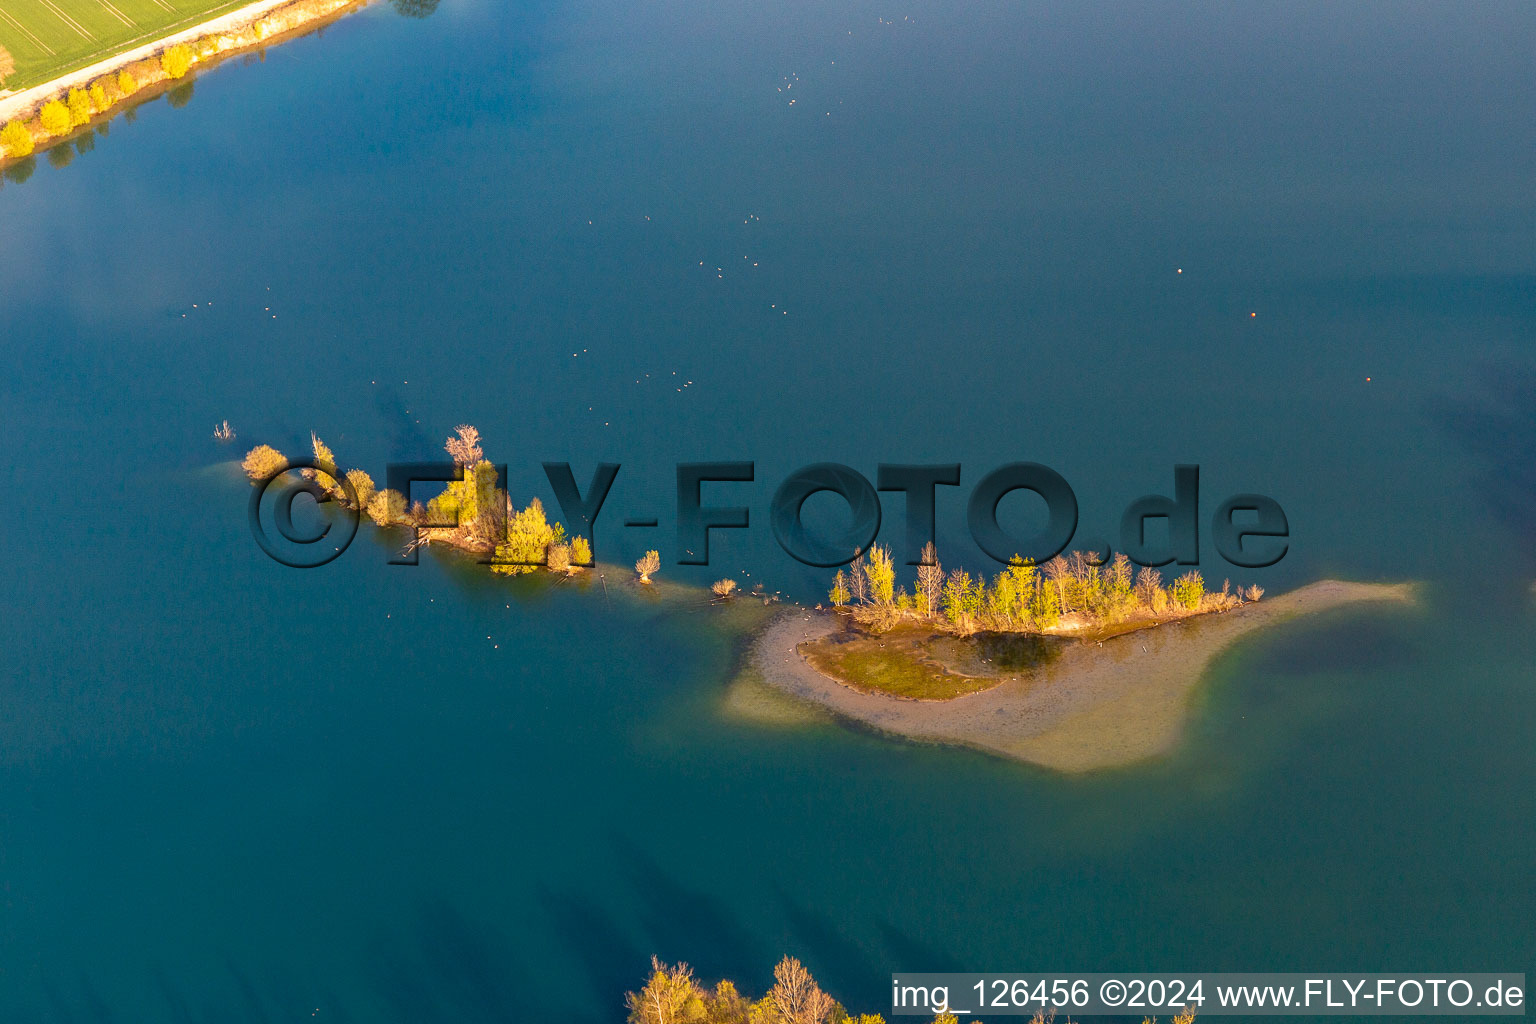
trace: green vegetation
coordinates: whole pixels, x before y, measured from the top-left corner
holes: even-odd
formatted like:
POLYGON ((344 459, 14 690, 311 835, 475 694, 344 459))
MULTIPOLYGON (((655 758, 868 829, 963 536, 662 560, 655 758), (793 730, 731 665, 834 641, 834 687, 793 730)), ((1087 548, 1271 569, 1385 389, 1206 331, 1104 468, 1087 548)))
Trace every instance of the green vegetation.
MULTIPOLYGON (((498 487, 495 465, 484 459, 477 429, 462 424, 444 446, 463 472, 463 479, 447 483, 443 491, 426 503, 417 502, 410 506, 398 491, 379 488, 363 469, 342 470, 334 452, 313 432, 310 441, 316 467, 301 470, 302 476, 323 486, 330 497, 364 512, 377 527, 408 526, 417 528, 411 549, 441 544, 490 558, 493 573, 518 576, 543 569, 572 576, 592 564, 591 543, 584 537, 567 538, 562 524, 549 522, 538 498, 519 511, 513 507, 506 492, 498 487), (349 498, 343 480, 350 486, 356 500, 349 498)), ((250 449, 241 466, 253 482, 264 481, 289 465, 282 453, 265 444, 250 449)))
POLYGON ((160 59, 162 68, 168 77, 174 80, 184 77, 189 70, 193 62, 194 56, 191 48, 184 44, 178 44, 171 47, 162 53, 160 59))
MULTIPOLYGON (((754 1001, 742 995, 732 981, 722 980, 710 990, 701 985, 686 962, 669 965, 652 956, 650 977, 640 991, 625 994, 628 1024, 885 1024, 882 1014, 851 1014, 838 1002, 821 989, 804 965, 796 958, 785 956, 774 969, 774 984, 762 998, 754 1001)), ((1172 1018, 1172 1024, 1193 1024, 1196 1013, 1187 1008, 1172 1018)), ((931 1024, 959 1024, 956 1015, 942 1011, 931 1024)), ((1028 1024, 1049 1024, 1054 1018, 1054 1013, 1037 1012, 1028 1024)), ((1145 1018, 1142 1024, 1156 1024, 1155 1018, 1145 1018)))
POLYGON ((27 88, 44 82, 242 6, 248 0, 180 0, 173 5, 151 0, 48 0, 7 0, 0 23, 6 30, 6 45, 13 56, 14 74, 4 75, 6 87, 15 90, 27 88))
POLYGON ((847 631, 801 646, 802 656, 818 671, 849 686, 918 700, 944 700, 984 690, 1004 680, 1008 673, 1038 665, 1055 656, 1060 635, 1100 641, 1117 634, 1207 612, 1224 611, 1261 598, 1262 588, 1234 591, 1226 582, 1219 593, 1207 593, 1202 575, 1190 570, 1166 587, 1158 570, 1143 567, 1137 574, 1126 556, 1118 555, 1105 565, 1078 551, 1038 567, 1018 557, 990 580, 958 568, 945 572, 931 543, 925 550, 911 593, 896 585, 891 553, 878 545, 834 576, 828 601, 849 619, 847 631))
POLYGON ((984 630, 1011 632, 1063 632, 1094 637, 1197 613, 1226 610, 1263 596, 1258 586, 1234 592, 1226 581, 1219 593, 1208 593, 1199 571, 1187 572, 1165 587, 1159 571, 1145 567, 1133 573, 1133 564, 1121 553, 1104 565, 1082 552, 1057 557, 1040 567, 1018 557, 989 581, 959 568, 945 573, 932 543, 924 549, 924 564, 918 566, 913 593, 897 587, 890 550, 877 545, 835 576, 828 600, 836 609, 851 605, 852 619, 873 633, 884 633, 905 622, 965 635, 984 630))
POLYGON ((31 133, 23 122, 12 121, 5 124, 0 130, 0 145, 3 149, 6 157, 18 158, 27 156, 33 152, 34 146, 34 141, 31 133))

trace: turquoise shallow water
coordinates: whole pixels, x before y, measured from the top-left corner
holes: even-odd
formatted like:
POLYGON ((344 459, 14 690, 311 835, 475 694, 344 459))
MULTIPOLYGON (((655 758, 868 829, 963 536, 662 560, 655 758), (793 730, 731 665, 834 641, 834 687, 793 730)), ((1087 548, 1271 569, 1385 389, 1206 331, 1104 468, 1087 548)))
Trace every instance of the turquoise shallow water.
MULTIPOLYGON (((185 104, 150 103, 68 162, 43 159, 0 189, 4 484, 9 514, 0 629, 0 1021, 613 1020, 653 951, 760 992, 778 955, 794 952, 849 1006, 880 1010, 891 970, 1536 970, 1530 866, 1536 847, 1533 406, 1533 17, 1523 6, 1490 5, 1451 20, 1426 9, 1021 8, 792 6, 752 14, 674 6, 495 7, 448 1, 422 21, 377 4, 314 35, 199 78, 185 104), (736 643, 701 610, 480 577, 434 559, 400 570, 371 532, 324 570, 289 571, 263 558, 245 529, 245 487, 208 431, 227 417, 248 443, 300 451, 314 428, 350 466, 432 456, 455 423, 477 423, 519 494, 544 494, 540 460, 624 464, 599 529, 600 555, 618 563, 660 546, 669 578, 698 582, 746 572, 795 599, 817 600, 826 581, 778 552, 765 517, 775 483, 806 462, 960 461, 967 485, 1001 462, 1030 458, 1061 470, 1079 493, 1084 540, 1109 537, 1126 502, 1171 487, 1174 463, 1200 462, 1207 501, 1253 489, 1283 502, 1295 537, 1283 563, 1239 578, 1279 591, 1324 575, 1426 581, 1421 607, 1302 621, 1233 649, 1213 667, 1188 744, 1164 763, 1071 781, 968 752, 905 745, 832 725, 757 728, 719 713, 736 643), (753 506, 754 529, 715 535, 708 571, 673 567, 672 464, 683 459, 756 459, 758 482, 712 493, 753 506), (620 528, 626 515, 659 515, 654 535, 620 528)), ((940 548, 959 564, 981 564, 963 536, 964 492, 942 494, 940 548)))

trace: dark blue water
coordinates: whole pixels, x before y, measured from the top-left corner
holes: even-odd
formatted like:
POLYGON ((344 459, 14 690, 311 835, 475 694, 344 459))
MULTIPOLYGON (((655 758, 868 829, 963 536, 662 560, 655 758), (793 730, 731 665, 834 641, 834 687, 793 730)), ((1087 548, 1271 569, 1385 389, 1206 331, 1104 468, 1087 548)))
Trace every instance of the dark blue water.
MULTIPOLYGON (((20 1021, 384 1021, 615 1020, 653 952, 761 992, 777 957, 794 952, 851 1008, 880 1010, 891 970, 1534 970, 1536 573, 1536 192, 1536 18, 1525 6, 1017 6, 497 6, 447 0, 429 19, 406 19, 379 3, 314 35, 197 78, 190 101, 149 103, 70 160, 41 158, 0 189, 5 579, 0 595, 0 1019, 20 1021), (1326 575, 1426 583, 1419 607, 1300 621, 1231 651, 1213 668, 1190 739, 1173 758, 1136 769, 1071 780, 967 752, 905 745, 829 725, 768 729, 721 713, 739 638, 697 605, 486 575, 434 556, 401 570, 371 530, 330 567, 301 573, 266 560, 245 528, 246 485, 226 462, 259 441, 298 454, 315 429, 349 466, 432 456, 459 422, 476 423, 519 494, 552 502, 540 461, 624 464, 597 533, 605 562, 661 548, 665 578, 700 583, 729 574, 814 602, 827 581, 780 553, 766 524, 773 487, 807 462, 962 462, 965 487, 940 491, 938 536, 947 561, 981 567, 963 529, 967 486, 1004 461, 1039 460, 1066 475, 1082 502, 1081 542, 1112 541, 1127 502, 1171 487, 1175 463, 1200 463, 1206 505, 1251 490, 1280 500, 1292 523, 1291 553, 1273 570, 1232 570, 1205 545, 1205 573, 1282 590, 1326 575), (711 486, 709 501, 753 507, 753 529, 715 533, 707 570, 674 566, 673 464, 696 459, 754 459, 756 483, 711 486), (232 448, 209 439, 225 417, 240 433, 232 448), (656 531, 623 530, 628 515, 658 515, 656 531)), ((890 496, 885 539, 902 536, 901 499, 890 496)), ((1003 515, 1017 526, 1034 513, 1011 497, 1003 515)))

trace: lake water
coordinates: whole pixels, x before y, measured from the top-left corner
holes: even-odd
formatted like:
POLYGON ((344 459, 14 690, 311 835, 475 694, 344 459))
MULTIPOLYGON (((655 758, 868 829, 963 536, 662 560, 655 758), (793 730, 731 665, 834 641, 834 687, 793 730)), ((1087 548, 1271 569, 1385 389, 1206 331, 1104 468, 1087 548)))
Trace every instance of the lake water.
MULTIPOLYGON (((615 1021, 653 952, 760 994, 779 955, 794 952, 849 1008, 882 1011, 894 970, 1536 970, 1536 596, 1536 191, 1536 15, 1516 2, 1454 11, 1415 6, 1027 5, 499 5, 447 0, 426 19, 380 4, 143 107, 66 161, 41 157, 0 188, 6 574, 0 600, 0 1021, 615 1021), (1174 464, 1200 463, 1205 515, 1227 494, 1255 490, 1281 501, 1292 525, 1291 553, 1272 570, 1231 570, 1204 539, 1205 575, 1284 590, 1323 576, 1424 582, 1420 606, 1299 621, 1234 648, 1212 668, 1189 739, 1172 758, 1131 770, 1068 779, 974 753, 904 744, 826 723, 768 728, 721 711, 739 642, 715 609, 486 576, 441 558, 391 568, 391 543, 366 528, 346 556, 315 572, 279 567, 251 540, 235 457, 259 441, 299 454, 315 429, 349 466, 431 457, 458 422, 476 423, 518 495, 551 498, 539 462, 623 463, 598 529, 599 557, 620 564, 658 546, 666 580, 749 579, 809 604, 828 582, 778 551, 766 515, 777 482, 807 463, 962 462, 965 487, 940 489, 938 537, 947 562, 982 567, 963 529, 968 486, 1005 461, 1042 461, 1071 480, 1082 506, 1081 542, 1111 540, 1126 503, 1171 488, 1174 464), (708 503, 751 505, 753 529, 715 533, 708 569, 676 567, 673 465, 697 459, 755 460, 756 483, 709 485, 708 503), (223 448, 209 434, 226 417, 240 438, 223 448)), ((887 495, 885 539, 902 537, 901 498, 887 495)))

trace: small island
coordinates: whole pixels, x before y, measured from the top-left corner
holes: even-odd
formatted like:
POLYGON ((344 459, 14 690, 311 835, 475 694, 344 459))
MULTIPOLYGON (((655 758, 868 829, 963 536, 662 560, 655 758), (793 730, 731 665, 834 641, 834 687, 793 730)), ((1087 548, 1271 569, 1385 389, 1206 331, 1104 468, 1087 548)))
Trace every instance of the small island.
POLYGON ((1200 574, 1190 571, 1165 587, 1157 570, 1143 569, 1133 578, 1123 555, 1104 565, 1079 553, 1036 567, 1018 560, 989 584, 960 570, 944 575, 930 547, 914 596, 892 591, 891 555, 877 547, 848 573, 840 572, 831 592, 833 609, 787 611, 762 632, 751 649, 744 687, 753 680, 877 730, 917 740, 969 746, 1066 773, 1124 766, 1169 752, 1181 737, 1197 685, 1211 660, 1241 636, 1292 618, 1361 602, 1413 602, 1413 585, 1320 581, 1267 601, 1259 587, 1208 593, 1200 574))
MULTIPOLYGON (((727 692, 725 709, 763 722, 802 722, 806 707, 912 740, 968 746, 1067 773, 1124 766, 1169 752, 1182 736, 1195 690, 1211 660, 1243 635, 1296 617, 1363 602, 1413 602, 1413 585, 1320 581, 1271 599, 1257 586, 1208 589, 1200 572, 1191 569, 1167 583, 1156 568, 1136 568, 1123 553, 1102 561, 1078 551, 1037 566, 1017 557, 989 580, 961 569, 945 570, 930 543, 909 592, 897 582, 891 550, 876 544, 834 575, 828 605, 733 617, 733 628, 750 635, 743 674, 727 692)), ((514 576, 544 572, 566 580, 594 567, 589 541, 550 520, 538 498, 519 509, 501 486, 476 428, 462 424, 443 446, 463 476, 424 504, 382 488, 362 469, 342 470, 329 446, 311 434, 312 466, 300 472, 329 498, 382 529, 411 527, 404 552, 435 546, 473 556, 499 575, 514 576)), ((779 600, 760 586, 742 596, 734 579, 721 579, 708 588, 671 586, 668 599, 728 604, 743 596, 771 606, 779 600)), ((290 470, 290 459, 264 443, 249 451, 240 466, 259 486, 290 470)), ((654 549, 635 562, 632 582, 649 592, 662 560, 654 549)), ((217 440, 234 438, 227 421, 214 431, 217 440)))

